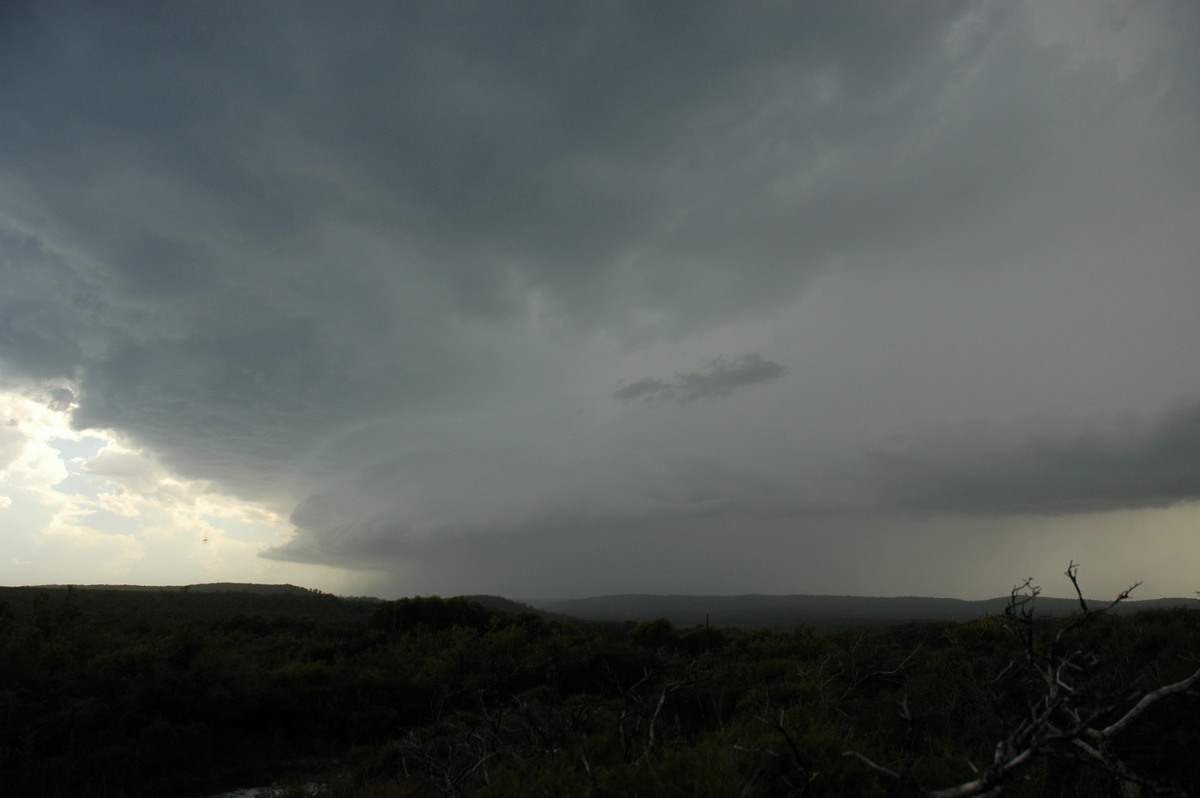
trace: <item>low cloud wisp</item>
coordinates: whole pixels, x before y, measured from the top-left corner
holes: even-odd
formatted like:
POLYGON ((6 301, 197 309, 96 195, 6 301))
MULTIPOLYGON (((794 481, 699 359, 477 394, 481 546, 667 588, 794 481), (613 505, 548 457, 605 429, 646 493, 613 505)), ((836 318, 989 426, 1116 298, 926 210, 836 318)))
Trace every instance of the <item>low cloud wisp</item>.
POLYGON ((707 368, 677 375, 672 379, 642 378, 624 386, 613 392, 614 397, 624 402, 635 401, 646 403, 660 401, 672 401, 681 403, 702 399, 711 399, 729 396, 737 388, 767 382, 783 376, 786 370, 779 364, 762 358, 755 353, 734 359, 719 358, 710 362, 707 368))

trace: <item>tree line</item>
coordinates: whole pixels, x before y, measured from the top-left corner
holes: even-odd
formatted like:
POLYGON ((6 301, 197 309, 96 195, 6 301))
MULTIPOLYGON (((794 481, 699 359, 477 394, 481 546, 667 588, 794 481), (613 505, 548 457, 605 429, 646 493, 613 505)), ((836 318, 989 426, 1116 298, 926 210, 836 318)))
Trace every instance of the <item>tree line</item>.
POLYGON ((380 603, 352 602, 325 595, 254 598, 250 594, 9 589, 0 591, 0 766, 6 794, 28 796, 192 796, 254 784, 277 783, 276 795, 377 796, 762 796, 981 795, 1074 796, 1200 794, 1194 751, 1200 750, 1200 610, 1177 607, 1121 616, 1079 599, 1079 612, 1065 619, 1037 615, 1038 588, 1027 582, 1014 590, 1006 612, 963 623, 914 623, 856 632, 820 633, 802 624, 788 630, 680 628, 663 619, 634 624, 578 623, 525 612, 502 612, 462 598, 415 597, 380 603))

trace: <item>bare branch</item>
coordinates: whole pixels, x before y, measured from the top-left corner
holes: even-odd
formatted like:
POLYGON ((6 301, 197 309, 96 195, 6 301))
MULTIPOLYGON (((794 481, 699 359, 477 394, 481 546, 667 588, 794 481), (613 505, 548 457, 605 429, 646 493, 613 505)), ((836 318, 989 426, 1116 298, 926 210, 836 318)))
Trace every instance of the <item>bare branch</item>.
POLYGON ((1070 580, 1075 590, 1081 609, 1084 614, 1088 613, 1088 607, 1081 590, 1077 577, 1077 573, 1080 565, 1075 563, 1072 558, 1065 574, 1070 580))
MULTIPOLYGON (((1131 697, 1120 701, 1096 696, 1086 690, 1084 679, 1100 660, 1094 652, 1063 653, 1063 643, 1070 633, 1095 616, 1107 613, 1123 601, 1142 583, 1135 583, 1103 607, 1089 607, 1078 581, 1079 565, 1072 560, 1065 573, 1073 587, 1082 612, 1060 625, 1044 646, 1039 644, 1034 606, 1041 589, 1028 579, 1012 589, 1005 616, 1019 627, 1025 644, 1027 666, 1045 685, 1042 696, 1030 704, 1030 716, 1020 722, 996 745, 992 765, 981 773, 972 765, 976 778, 948 788, 924 791, 929 798, 964 798, 992 794, 1035 757, 1046 756, 1079 761, 1117 778, 1128 785, 1153 789, 1156 794, 1177 794, 1179 788, 1158 783, 1132 772, 1110 752, 1108 744, 1153 704, 1170 695, 1188 691, 1200 681, 1200 668, 1184 679, 1146 693, 1117 720, 1103 729, 1095 727, 1101 717, 1112 717, 1112 712, 1131 697)), ((856 757, 874 769, 899 778, 899 774, 852 750, 843 755, 856 757)), ((1016 665, 1012 661, 989 684, 998 683, 1016 665)))
POLYGON ((842 757, 853 757, 858 759, 873 769, 898 779, 902 777, 895 771, 880 765, 856 750, 847 750, 842 753, 842 757))
POLYGON ((1200 680, 1200 668, 1188 677, 1175 683, 1161 687, 1142 696, 1136 704, 1118 720, 1103 730, 1093 731, 1088 735, 1095 739, 1107 741, 1116 736, 1152 704, 1171 694, 1187 691, 1200 680))

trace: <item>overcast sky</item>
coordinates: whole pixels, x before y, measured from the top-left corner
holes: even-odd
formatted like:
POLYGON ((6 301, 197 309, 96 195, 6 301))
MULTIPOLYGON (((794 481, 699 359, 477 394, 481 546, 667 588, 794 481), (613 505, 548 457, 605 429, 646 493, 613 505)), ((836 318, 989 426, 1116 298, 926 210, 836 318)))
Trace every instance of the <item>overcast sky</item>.
POLYGON ((0 583, 286 581, 354 595, 497 593, 524 599, 628 592, 1000 595, 1029 575, 1058 595, 1072 558, 1088 591, 1106 595, 1142 579, 1141 598, 1200 591, 1200 5, 1190 0, 725 3, 5 2, 0 22, 0 583))

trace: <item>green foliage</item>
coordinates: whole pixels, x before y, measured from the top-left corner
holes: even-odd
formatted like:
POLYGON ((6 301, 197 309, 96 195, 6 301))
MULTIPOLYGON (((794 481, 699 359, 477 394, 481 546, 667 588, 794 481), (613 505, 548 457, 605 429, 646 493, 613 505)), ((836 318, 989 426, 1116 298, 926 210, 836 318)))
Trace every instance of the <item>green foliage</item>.
POLYGON ((479 630, 486 628, 499 613, 460 597, 445 599, 436 596, 426 597, 417 596, 383 603, 371 614, 369 625, 390 635, 399 635, 420 630, 439 631, 456 627, 479 630))
MULTIPOLYGON (((371 604, 298 594, 146 593, 50 590, 10 593, 0 606, 0 762, 5 794, 32 796, 185 796, 252 783, 280 783, 279 795, 304 795, 315 781, 325 796, 516 795, 843 796, 896 795, 968 781, 1043 695, 1044 687, 1030 667, 1027 630, 1006 617, 986 616, 965 624, 912 624, 864 632, 820 634, 803 625, 787 631, 676 628, 666 620, 603 628, 502 612, 459 598, 426 597, 371 604)), ((1200 611, 1178 609, 1091 618, 1064 638, 1080 666, 1069 678, 1103 707, 1184 678, 1200 664, 1200 611)), ((1182 692, 1139 716, 1114 743, 1115 754, 1132 770, 1198 792, 1191 751, 1200 750, 1200 701, 1182 692)), ((1005 794, 1065 796, 1115 794, 1114 776, 1075 760, 1033 761, 1005 794)), ((1051 641, 1067 620, 1033 626, 1035 644, 1051 641)))
POLYGON ((627 638, 630 643, 641 648, 652 650, 662 650, 674 648, 677 642, 677 634, 674 626, 669 620, 661 618, 639 623, 628 634, 627 638))

